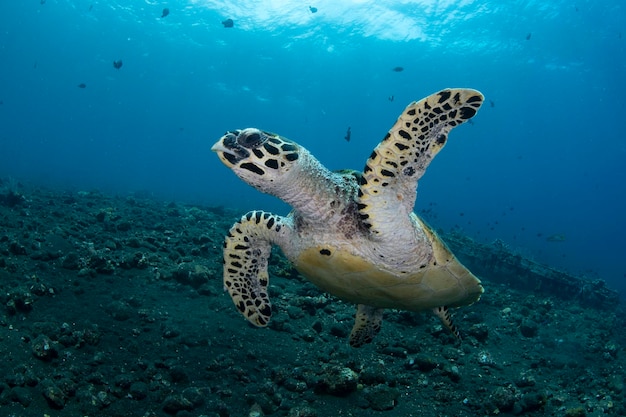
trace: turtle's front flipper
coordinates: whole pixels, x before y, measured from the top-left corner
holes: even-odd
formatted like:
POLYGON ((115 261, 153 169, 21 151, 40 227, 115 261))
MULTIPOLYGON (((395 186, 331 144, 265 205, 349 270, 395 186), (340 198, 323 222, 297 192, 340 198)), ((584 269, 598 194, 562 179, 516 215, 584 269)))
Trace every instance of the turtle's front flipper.
POLYGON ((374 337, 381 329, 383 314, 383 309, 373 307, 361 304, 358 304, 357 311, 355 318, 355 323, 350 336, 350 346, 357 348, 372 341, 374 337))
POLYGON ((268 259, 270 255, 272 244, 277 243, 284 234, 288 228, 283 217, 260 211, 250 211, 232 226, 224 242, 224 268, 223 273, 224 285, 241 314, 254 325, 262 327, 267 325, 271 316, 271 305, 267 290, 269 282, 268 267, 268 259))
POLYGON ((446 89, 411 104, 405 109, 383 140, 376 148, 367 161, 361 181, 359 196, 359 213, 364 224, 374 236, 393 236, 397 231, 397 222, 387 220, 402 214, 408 215, 412 212, 416 196, 417 183, 435 156, 445 145, 449 132, 455 127, 471 119, 480 107, 484 98, 479 91, 468 89, 446 89))

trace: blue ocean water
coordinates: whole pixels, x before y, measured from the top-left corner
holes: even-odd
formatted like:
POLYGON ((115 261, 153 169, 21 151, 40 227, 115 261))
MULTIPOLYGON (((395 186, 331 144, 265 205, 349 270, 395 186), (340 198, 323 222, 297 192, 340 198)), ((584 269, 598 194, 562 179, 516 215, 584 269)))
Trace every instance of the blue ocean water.
POLYGON ((570 272, 603 279, 626 295, 626 136, 624 132, 626 101, 625 6, 619 1, 361 1, 326 0, 309 3, 299 1, 117 0, 25 0, 4 2, 0 19, 0 176, 44 184, 117 193, 140 191, 174 201, 229 206, 245 211, 258 208, 287 212, 286 205, 245 185, 223 166, 209 148, 227 130, 254 126, 284 135, 307 147, 331 169, 362 168, 368 155, 407 104, 446 87, 470 87, 483 91, 486 103, 473 122, 452 131, 449 142, 420 181, 416 211, 428 210, 427 218, 437 229, 457 228, 483 242, 499 239, 525 255, 570 272), (227 29, 221 22, 230 18, 235 26, 227 29), (343 140, 349 126, 352 133, 350 142, 343 140), (120 59, 123 64, 118 70, 112 64, 120 59))

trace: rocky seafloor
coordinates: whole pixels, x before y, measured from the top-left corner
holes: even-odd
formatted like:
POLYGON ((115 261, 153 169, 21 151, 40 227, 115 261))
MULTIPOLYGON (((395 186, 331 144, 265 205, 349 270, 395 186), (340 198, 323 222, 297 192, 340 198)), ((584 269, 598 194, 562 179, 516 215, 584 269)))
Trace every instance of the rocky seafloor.
POLYGON ((354 307, 322 293, 299 276, 278 252, 273 255, 270 269, 274 316, 268 328, 255 329, 239 315, 221 284, 221 250, 224 233, 241 214, 219 207, 202 207, 159 201, 136 195, 116 197, 94 192, 62 191, 0 182, 0 416, 382 416, 625 416, 626 321, 622 305, 602 309, 544 291, 522 291, 490 279, 488 272, 481 275, 486 291, 478 304, 455 311, 455 320, 464 337, 460 344, 432 315, 387 311, 382 331, 371 345, 356 350, 349 347, 347 337, 353 324, 354 307))

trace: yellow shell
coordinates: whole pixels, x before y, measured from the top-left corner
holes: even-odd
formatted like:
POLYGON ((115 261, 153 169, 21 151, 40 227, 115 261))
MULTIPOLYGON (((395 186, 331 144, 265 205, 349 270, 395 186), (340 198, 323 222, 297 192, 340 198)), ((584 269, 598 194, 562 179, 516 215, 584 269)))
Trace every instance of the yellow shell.
POLYGON ((442 306, 457 307, 471 304, 479 299, 483 291, 480 280, 461 264, 429 226, 420 221, 431 242, 434 254, 434 262, 412 273, 403 274, 382 268, 371 261, 342 248, 329 245, 311 247, 302 251, 294 263, 299 272, 320 288, 344 300, 357 304, 363 304, 379 308, 388 308, 412 311, 421 311, 442 306))

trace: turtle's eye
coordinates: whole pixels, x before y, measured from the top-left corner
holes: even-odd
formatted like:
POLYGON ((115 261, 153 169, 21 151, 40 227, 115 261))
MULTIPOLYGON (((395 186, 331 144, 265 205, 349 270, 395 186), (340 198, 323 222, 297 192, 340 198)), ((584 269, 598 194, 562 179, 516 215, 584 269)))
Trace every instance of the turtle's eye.
POLYGON ((233 132, 229 131, 224 136, 223 142, 226 147, 229 148, 233 148, 237 141, 237 136, 238 132, 237 131, 233 132))
POLYGON ((237 142, 239 145, 249 149, 258 147, 265 139, 261 132, 258 131, 248 132, 243 131, 237 138, 237 142))

